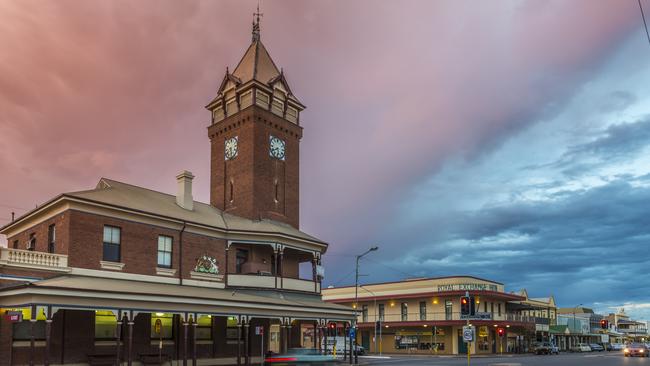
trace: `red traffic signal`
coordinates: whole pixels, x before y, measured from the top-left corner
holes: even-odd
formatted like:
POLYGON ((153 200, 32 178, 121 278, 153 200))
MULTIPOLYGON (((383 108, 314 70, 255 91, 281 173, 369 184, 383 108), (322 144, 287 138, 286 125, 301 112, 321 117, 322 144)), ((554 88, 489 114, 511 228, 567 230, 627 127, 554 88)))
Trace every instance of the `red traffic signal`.
POLYGON ((498 328, 497 331, 497 333, 499 337, 503 337, 505 334, 505 329, 503 328, 498 328))
POLYGON ((470 302, 471 301, 470 297, 466 296, 464 296, 460 298, 461 310, 461 315, 463 315, 467 316, 471 315, 470 302))
POLYGON ((336 323, 329 323, 328 326, 329 329, 335 329, 336 327, 336 323))
POLYGON ((608 329, 608 320, 604 319, 600 321, 601 330, 602 329, 608 329))

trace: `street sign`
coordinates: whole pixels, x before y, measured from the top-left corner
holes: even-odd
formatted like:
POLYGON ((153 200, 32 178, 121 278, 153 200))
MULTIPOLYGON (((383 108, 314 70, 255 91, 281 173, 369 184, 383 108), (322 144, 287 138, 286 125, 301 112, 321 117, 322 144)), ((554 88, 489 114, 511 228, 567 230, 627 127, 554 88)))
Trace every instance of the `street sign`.
POLYGON ((9 322, 18 322, 22 321, 23 317, 22 316, 22 312, 12 311, 7 311, 5 315, 5 320, 9 322))
POLYGON ((256 326, 255 329, 255 334, 258 335, 263 335, 264 331, 264 330, 263 326, 256 326))
POLYGON ((356 337, 356 328, 352 327, 354 328, 350 328, 349 333, 349 337, 355 339, 356 337))
POLYGON ((463 341, 466 342, 473 342, 474 340, 474 327, 470 326, 464 326, 463 329, 462 333, 463 335, 463 341))
POLYGON ((491 320, 492 318, 492 313, 478 312, 473 315, 465 315, 461 314, 460 318, 462 319, 460 320, 491 320))

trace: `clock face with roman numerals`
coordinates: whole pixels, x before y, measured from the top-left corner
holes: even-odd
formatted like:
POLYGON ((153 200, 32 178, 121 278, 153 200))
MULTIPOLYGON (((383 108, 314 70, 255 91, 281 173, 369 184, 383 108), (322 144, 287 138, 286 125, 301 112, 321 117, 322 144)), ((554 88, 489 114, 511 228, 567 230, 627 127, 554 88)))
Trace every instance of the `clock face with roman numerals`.
POLYGON ((225 160, 231 160, 235 158, 237 156, 238 152, 238 136, 237 136, 230 138, 225 141, 225 160))
POLYGON ((272 135, 270 137, 269 144, 270 142, 269 148, 269 152, 271 157, 284 161, 285 159, 285 141, 272 135))

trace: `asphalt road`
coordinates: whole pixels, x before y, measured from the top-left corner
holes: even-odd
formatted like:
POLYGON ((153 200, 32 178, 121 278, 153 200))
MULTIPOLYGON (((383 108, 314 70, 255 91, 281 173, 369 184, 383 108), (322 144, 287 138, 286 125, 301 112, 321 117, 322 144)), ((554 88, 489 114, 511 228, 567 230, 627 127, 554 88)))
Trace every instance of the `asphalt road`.
MULTIPOLYGON (((634 358, 624 357, 620 352, 613 353, 603 352, 601 353, 573 354, 549 355, 531 355, 496 357, 478 357, 471 359, 471 366, 578 366, 582 365, 595 366, 616 366, 623 365, 628 366, 645 365, 650 366, 650 358, 634 358)), ((411 365, 462 366, 467 365, 467 359, 454 356, 440 356, 436 357, 416 356, 395 356, 385 359, 379 359, 364 357, 360 359, 365 365, 383 365, 387 366, 400 365, 411 365)))

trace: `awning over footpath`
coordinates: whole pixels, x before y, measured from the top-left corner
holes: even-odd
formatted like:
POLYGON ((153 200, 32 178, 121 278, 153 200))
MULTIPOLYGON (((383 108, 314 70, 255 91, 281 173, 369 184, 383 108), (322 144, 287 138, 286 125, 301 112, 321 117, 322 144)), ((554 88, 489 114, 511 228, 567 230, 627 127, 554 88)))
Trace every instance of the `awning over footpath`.
POLYGON ((325 302, 317 295, 281 292, 269 290, 219 289, 115 279, 100 278, 74 275, 64 275, 58 277, 4 288, 0 288, 0 308, 35 306, 51 306, 53 312, 61 308, 71 309, 110 309, 140 312, 155 312, 188 313, 222 315, 245 315, 262 318, 289 317, 293 319, 317 319, 349 321, 354 318, 353 310, 349 307, 325 302))

